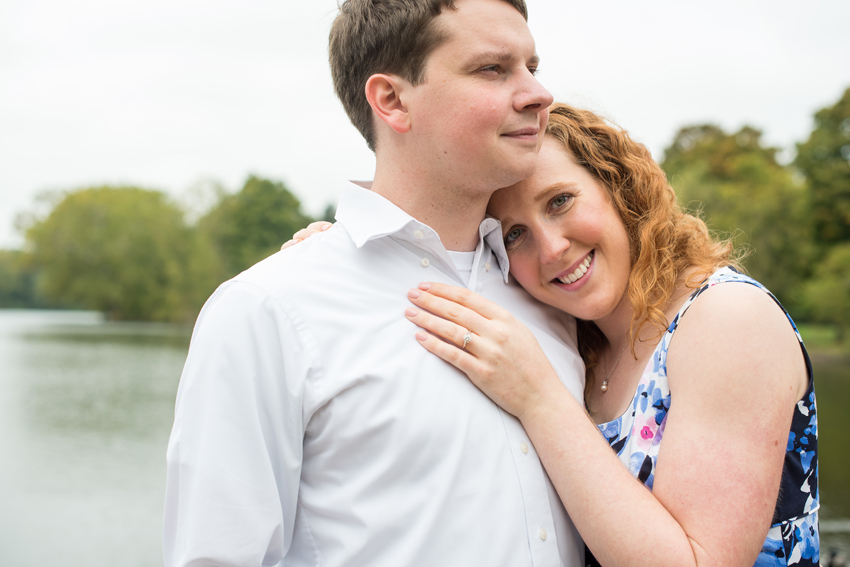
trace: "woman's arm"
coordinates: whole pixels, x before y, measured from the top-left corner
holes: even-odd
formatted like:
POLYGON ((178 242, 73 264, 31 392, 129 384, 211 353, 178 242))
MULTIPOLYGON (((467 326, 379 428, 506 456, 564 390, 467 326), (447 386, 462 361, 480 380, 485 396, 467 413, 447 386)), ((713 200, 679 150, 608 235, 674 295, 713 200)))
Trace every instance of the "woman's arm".
POLYGON ((409 309, 407 316, 422 327, 460 346, 468 328, 473 338, 464 351, 421 331, 416 335, 424 347, 461 369, 491 398, 521 420, 565 506, 583 538, 602 565, 752 565, 764 541, 775 506, 793 407, 805 387, 805 370, 797 341, 784 315, 766 294, 746 284, 724 284, 704 292, 681 322, 669 351, 668 368, 672 401, 651 493, 624 468, 582 408, 561 384, 530 332, 503 310, 467 290, 441 284, 427 284, 410 295, 414 304, 430 312, 409 309))

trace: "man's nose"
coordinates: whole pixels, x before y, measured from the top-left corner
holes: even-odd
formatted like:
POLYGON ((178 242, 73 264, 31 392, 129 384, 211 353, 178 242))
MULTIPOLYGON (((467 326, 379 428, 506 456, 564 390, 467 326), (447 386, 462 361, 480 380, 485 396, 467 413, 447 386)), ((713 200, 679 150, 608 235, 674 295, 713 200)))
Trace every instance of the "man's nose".
POLYGON ((523 89, 517 98, 516 105, 518 111, 530 109, 540 111, 549 107, 552 103, 554 98, 542 85, 529 70, 523 77, 523 89))

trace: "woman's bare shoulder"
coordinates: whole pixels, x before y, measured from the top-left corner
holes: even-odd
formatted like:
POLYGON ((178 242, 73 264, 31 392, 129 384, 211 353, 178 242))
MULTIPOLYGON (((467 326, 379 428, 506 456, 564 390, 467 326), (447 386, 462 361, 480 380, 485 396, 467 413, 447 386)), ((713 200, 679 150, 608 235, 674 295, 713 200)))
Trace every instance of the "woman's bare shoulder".
MULTIPOLYGON (((727 282, 707 288, 695 299, 679 322, 671 343, 667 361, 672 388, 684 386, 678 378, 693 374, 703 369, 712 376, 712 386, 747 390, 749 385, 757 389, 786 384, 801 396, 808 386, 805 364, 797 336, 785 312, 775 300, 761 288, 745 282, 727 282)), ((686 389, 692 385, 687 379, 686 389)))

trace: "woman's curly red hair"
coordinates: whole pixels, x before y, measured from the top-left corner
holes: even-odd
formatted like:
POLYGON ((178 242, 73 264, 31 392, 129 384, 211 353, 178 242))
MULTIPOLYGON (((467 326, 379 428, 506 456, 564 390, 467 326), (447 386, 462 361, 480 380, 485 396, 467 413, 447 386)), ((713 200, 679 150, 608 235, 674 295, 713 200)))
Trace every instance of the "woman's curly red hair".
MULTIPOLYGON (((695 268, 685 285, 696 287, 709 274, 719 267, 736 263, 732 256, 731 242, 714 240, 702 220, 682 210, 664 172, 645 146, 633 140, 627 133, 590 111, 577 109, 563 103, 554 103, 549 110, 550 114, 546 134, 558 140, 571 155, 575 163, 585 168, 608 189, 613 204, 625 226, 629 238, 631 267, 628 285, 628 295, 634 312, 628 337, 633 353, 641 331, 645 325, 653 325, 660 335, 669 325, 663 313, 685 269, 695 268)), ((591 386, 601 350, 606 346, 607 340, 595 324, 588 321, 579 321, 579 350, 587 368, 587 389, 591 386)))

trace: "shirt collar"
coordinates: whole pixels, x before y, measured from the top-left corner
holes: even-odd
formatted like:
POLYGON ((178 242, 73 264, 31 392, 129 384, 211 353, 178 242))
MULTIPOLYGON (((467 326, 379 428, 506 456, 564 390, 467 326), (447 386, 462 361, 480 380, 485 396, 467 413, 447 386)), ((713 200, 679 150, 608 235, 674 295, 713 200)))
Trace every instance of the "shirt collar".
MULTIPOLYGON (((371 240, 420 229, 437 235, 431 228, 412 217, 390 201, 370 190, 371 182, 355 182, 349 181, 345 183, 335 218, 346 229, 358 249, 371 240)), ((504 280, 508 281, 509 263, 501 232, 501 224, 497 219, 489 217, 482 220, 479 226, 480 239, 486 241, 496 257, 504 280)))
POLYGON ((503 238, 501 224, 499 220, 492 217, 486 217, 479 226, 479 236, 488 243, 499 265, 505 283, 508 283, 509 267, 509 262, 503 238))
POLYGON ((335 216, 336 220, 341 223, 351 237, 356 247, 360 248, 369 241, 394 234, 402 230, 409 224, 419 222, 382 196, 370 191, 371 182, 357 182, 347 181, 344 186, 342 195, 335 216))

